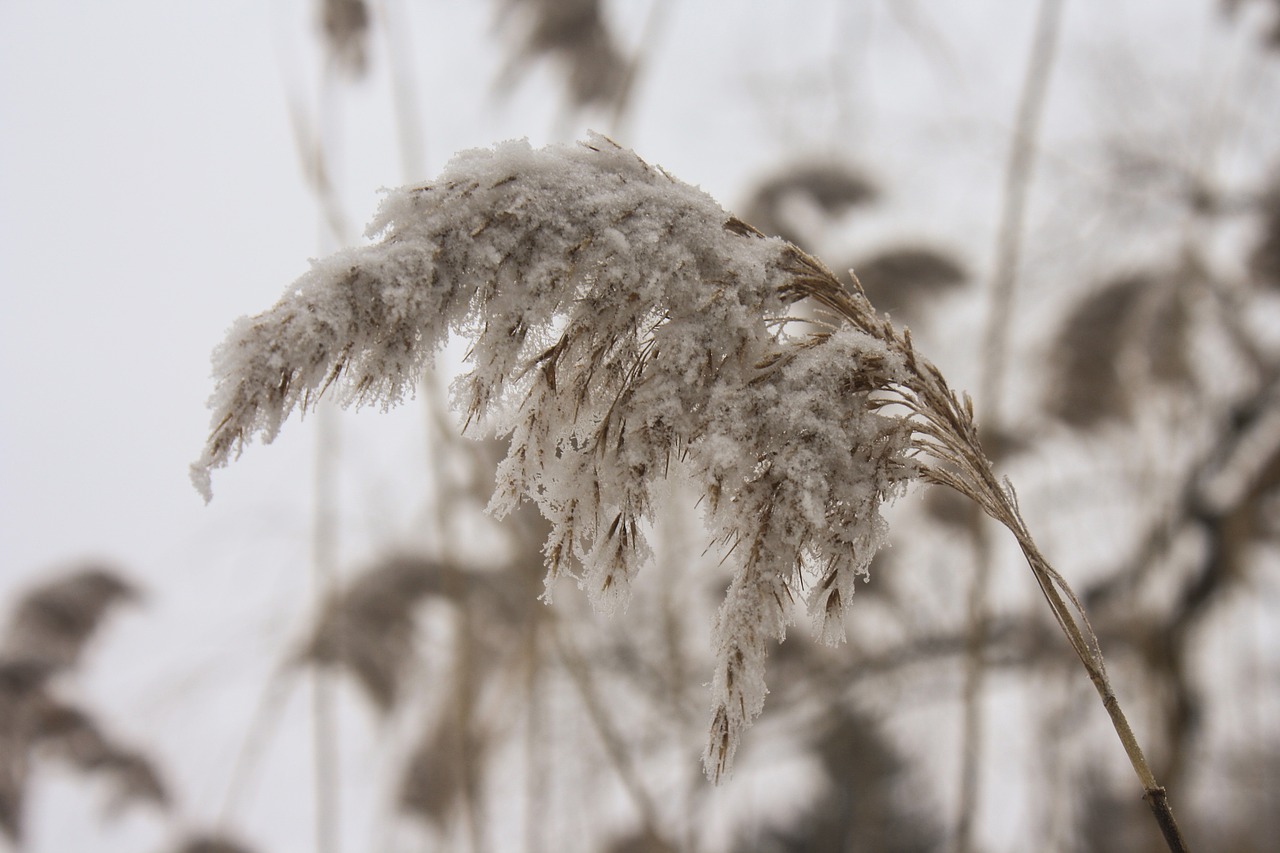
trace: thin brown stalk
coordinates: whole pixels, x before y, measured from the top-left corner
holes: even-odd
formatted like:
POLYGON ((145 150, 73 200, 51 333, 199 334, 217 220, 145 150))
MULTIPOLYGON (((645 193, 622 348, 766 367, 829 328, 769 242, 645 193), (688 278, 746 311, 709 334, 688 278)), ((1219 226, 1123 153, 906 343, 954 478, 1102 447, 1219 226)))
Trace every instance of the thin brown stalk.
POLYGON ((626 123, 630 113, 635 85, 646 59, 652 52, 655 44, 670 11, 670 0, 652 0, 635 52, 628 62, 620 85, 611 105, 608 127, 614 136, 626 138, 626 123))
POLYGON ((291 127, 293 131, 299 159, 303 167, 303 172, 320 208, 329 235, 338 242, 342 242, 340 236, 351 232, 351 227, 342 209, 340 200, 332 180, 323 145, 317 140, 306 115, 306 109, 298 92, 286 92, 291 127))
MULTIPOLYGON (((330 406, 320 406, 317 412, 317 424, 312 541, 312 603, 317 619, 337 590, 338 517, 337 502, 337 480, 340 439, 337 412, 330 406)), ((338 733, 332 680, 324 667, 313 667, 310 674, 313 741, 316 853, 340 853, 340 806, 338 793, 341 770, 339 763, 338 733)), ((336 148, 336 76, 340 66, 330 60, 322 74, 319 119, 314 137, 318 140, 313 180, 324 209, 331 240, 347 246, 351 238, 343 226, 347 221, 336 192, 321 193, 332 173, 324 165, 330 161, 336 148)), ((319 242, 326 243, 323 233, 319 242)))
POLYGON ((216 825, 219 830, 228 831, 237 806, 247 792, 252 773, 267 744, 272 736, 295 683, 293 677, 297 672, 293 668, 277 668, 269 677, 260 694, 257 705, 236 756, 216 825))
POLYGON ((545 816, 549 811, 549 782, 553 764, 548 760, 547 739, 549 735, 542 693, 539 682, 542 671, 538 624, 537 620, 529 620, 526 625, 525 640, 527 644, 524 675, 525 755, 528 768, 526 774, 526 806, 524 818, 525 853, 541 853, 545 848, 545 816))
POLYGON ((979 775, 983 750, 983 716, 981 703, 988 665, 986 649, 990 627, 989 589, 991 584, 993 549, 985 518, 977 504, 970 504, 969 533, 973 564, 973 571, 967 597, 967 636, 962 693, 961 749, 954 848, 958 853, 969 853, 973 848, 974 825, 980 803, 981 783, 979 775))
POLYGON ((1037 14, 1036 29, 1015 119, 1004 183, 1001 221, 997 237, 996 256, 991 293, 990 313, 984 338, 984 366, 979 388, 987 411, 998 416, 1002 407, 1009 349, 1009 337, 1016 295, 1018 266, 1021 258, 1026 205, 1035 161, 1039 128, 1044 112, 1049 81, 1056 56, 1061 21, 1065 0, 1041 0, 1037 14))
POLYGON ((639 778, 639 774, 617 726, 609 714, 594 684, 587 664, 579 652, 565 636, 553 620, 548 629, 555 647, 586 710, 590 721, 601 740, 611 764, 638 811, 644 830, 654 837, 662 837, 657 809, 652 796, 639 778))
POLYGON ((971 399, 956 396, 936 367, 916 355, 908 332, 900 333, 873 312, 861 292, 851 294, 844 290, 833 274, 815 259, 793 246, 794 284, 797 295, 815 300, 854 327, 877 336, 905 358, 911 378, 886 404, 903 404, 916 418, 917 431, 913 443, 921 457, 924 480, 951 487, 972 501, 1013 534, 1058 625, 1098 691, 1106 711, 1143 788, 1144 795, 1171 852, 1182 853, 1188 849, 1175 820, 1164 788, 1158 783, 1147 762, 1107 675, 1099 643, 1078 598, 1064 579, 1041 554, 1025 524, 1011 484, 999 482, 979 443, 971 399))
MULTIPOLYGON (((461 598, 458 586, 465 580, 460 573, 445 580, 446 592, 464 602, 458 609, 457 651, 454 663, 454 677, 451 706, 446 712, 454 715, 456 730, 467 734, 456 740, 453 747, 458 753, 454 759, 461 778, 459 789, 469 848, 474 853, 485 850, 483 824, 476 777, 479 751, 476 746, 474 717, 477 712, 476 694, 475 641, 476 630, 473 609, 461 598)), ((445 532, 442 541, 452 541, 445 532)), ((447 512, 441 507, 442 512, 447 520, 447 512)))
MULTIPOLYGON (((426 157, 422 117, 417 105, 411 65, 413 52, 408 43, 408 28, 403 26, 406 10, 401 0, 384 0, 379 5, 389 60, 402 171, 407 182, 421 180, 426 157)), ((459 453, 474 457, 480 456, 474 444, 460 441, 441 404, 444 397, 434 371, 429 369, 423 372, 421 384, 427 419, 428 460, 431 466, 432 481, 440 484, 433 511, 438 547, 446 561, 452 561, 456 549, 450 508, 465 488, 458 485, 450 474, 449 461, 459 453)), ((460 575, 452 574, 445 578, 446 593, 461 603, 458 609, 460 623, 457 635, 456 687, 448 713, 455 714, 459 731, 470 731, 475 707, 473 614, 459 586, 466 581, 460 575)), ((477 756, 472 737, 463 737, 454 746, 459 752, 455 762, 464 779, 458 788, 469 850, 479 851, 485 848, 482 811, 476 795, 479 786, 475 782, 477 756)))
POLYGON ((411 32, 403 0, 380 0, 377 19, 382 22, 388 60, 402 174, 407 183, 421 180, 425 171, 426 149, 421 112, 418 107, 412 63, 414 49, 409 40, 411 32))
MULTIPOLYGON (((317 448, 315 460, 315 488, 312 539, 312 585, 313 611, 319 615, 335 590, 336 520, 336 476, 337 433, 336 414, 330 406, 318 411, 317 448)), ((340 770, 336 743, 337 733, 332 685, 328 672, 322 667, 313 667, 310 672, 313 730, 316 848, 319 853, 339 853, 339 834, 337 793, 340 770)))
MULTIPOLYGON (((984 419, 990 429, 999 426, 1009 351, 1009 343, 1027 199, 1029 193, 1037 137, 1056 51, 1063 0, 1041 0, 1038 9, 1034 38, 1024 76, 1006 168, 1001 217, 996 246, 996 257, 985 333, 979 389, 986 410, 984 419)), ((973 848, 974 823, 979 807, 981 785, 978 772, 983 752, 983 718, 981 704, 987 666, 984 656, 989 626, 989 599, 994 555, 991 538, 975 505, 970 525, 974 570, 967 599, 970 638, 962 692, 963 718, 957 824, 954 849, 960 853, 969 853, 973 848)))

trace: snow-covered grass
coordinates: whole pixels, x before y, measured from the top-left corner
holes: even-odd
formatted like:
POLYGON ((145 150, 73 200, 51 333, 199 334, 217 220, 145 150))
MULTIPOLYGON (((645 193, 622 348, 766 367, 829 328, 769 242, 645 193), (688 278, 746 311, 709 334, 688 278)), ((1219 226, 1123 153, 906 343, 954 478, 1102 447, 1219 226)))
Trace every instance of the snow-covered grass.
POLYGON ((780 238, 766 238, 705 195, 600 135, 582 144, 535 149, 522 140, 460 154, 435 182, 392 192, 368 231, 375 242, 321 260, 266 313, 240 320, 216 355, 212 433, 192 477, 208 498, 211 470, 226 464, 255 435, 271 441, 292 411, 309 408, 331 387, 343 402, 396 404, 453 331, 468 338, 470 371, 455 384, 456 399, 469 424, 485 424, 511 440, 490 508, 500 515, 531 499, 552 525, 544 550, 550 580, 573 571, 597 607, 607 612, 626 602, 631 579, 651 556, 642 524, 653 520, 655 488, 679 457, 704 496, 711 535, 735 570, 715 625, 716 666, 705 770, 716 781, 729 772, 744 730, 764 708, 767 645, 786 636, 791 601, 808 586, 807 606, 823 641, 843 641, 843 616, 886 531, 879 507, 913 478, 952 487, 1013 532, 1056 619, 1099 692, 1172 849, 1182 849, 1177 827, 1111 688, 1098 643, 1072 590, 1041 554, 1021 518, 1011 484, 998 482, 978 440, 972 407, 857 290, 849 292, 821 262, 780 238))

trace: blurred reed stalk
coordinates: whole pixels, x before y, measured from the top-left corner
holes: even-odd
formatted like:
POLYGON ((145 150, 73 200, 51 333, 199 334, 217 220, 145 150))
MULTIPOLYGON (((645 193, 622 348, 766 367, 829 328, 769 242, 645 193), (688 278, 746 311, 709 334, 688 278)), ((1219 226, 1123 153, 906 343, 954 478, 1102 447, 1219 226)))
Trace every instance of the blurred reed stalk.
MULTIPOLYGON (((983 422, 992 433, 1000 430, 1025 211, 1032 178, 1038 132, 1055 57, 1064 0, 1041 0, 1038 6, 1033 37, 1016 114, 1005 173, 1001 211, 980 364, 979 394, 984 406, 983 422)), ((971 853, 981 788, 979 776, 984 743, 982 701, 987 665, 985 657, 990 622, 989 601, 994 555, 991 538, 975 503, 969 525, 974 565, 968 598, 969 641, 962 692, 963 711, 959 793, 954 850, 958 853, 971 853)))

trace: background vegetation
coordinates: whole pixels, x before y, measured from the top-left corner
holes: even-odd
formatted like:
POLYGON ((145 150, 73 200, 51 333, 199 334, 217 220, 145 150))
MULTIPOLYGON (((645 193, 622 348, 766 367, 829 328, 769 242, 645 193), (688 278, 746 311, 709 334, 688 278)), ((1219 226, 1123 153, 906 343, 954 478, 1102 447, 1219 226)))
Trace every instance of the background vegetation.
MULTIPOLYGON (((203 437, 204 359, 232 317, 266 307, 312 256, 354 241, 382 186, 428 179, 454 150, 512 136, 567 141, 591 126, 707 190, 749 222, 856 273, 872 297, 977 404, 984 444, 1016 483, 1030 529, 1085 602, 1118 688, 1194 849, 1266 851, 1280 831, 1277 542, 1280 535, 1280 165, 1280 3, 1248 2, 966 4, 963 11, 909 2, 759 4, 518 0, 471 3, 274 3, 271 19, 236 8, 207 59, 156 134, 125 139, 156 171, 118 171, 102 158, 138 90, 115 91, 81 137, 52 145, 61 118, 39 118, 18 87, 58 104, 59 67, 18 51, 5 60, 6 111, 24 123, 3 160, 7 185, 41 140, 59 163, 33 210, 7 203, 5 367, 16 392, 4 420, 7 631, 0 653, 0 829, 21 850, 477 850, 705 851, 1162 850, 1107 721, 1011 546, 941 489, 918 489, 893 508, 891 541, 853 605, 847 646, 828 649, 799 628, 769 658, 771 695, 728 783, 713 789, 701 777, 712 617, 727 580, 715 554, 703 554, 696 495, 673 492, 627 613, 597 617, 571 584, 541 605, 543 521, 525 512, 499 526, 484 515, 499 449, 458 439, 441 378, 426 377, 416 402, 387 417, 322 412, 228 473, 211 510, 175 511, 146 472, 163 460, 179 484, 203 437), (87 156, 96 193, 117 204, 160 180, 168 207, 135 212, 143 237, 123 258, 100 250, 74 166, 87 156), (206 159, 180 153, 215 131, 193 117, 237 66, 236 43, 279 64, 245 87, 274 93, 217 135, 206 159), (25 233, 76 238, 98 280, 70 290, 58 257, 27 261, 25 233), (170 262, 171 223, 209 206, 227 220, 170 262), (247 172, 255 191, 230 199, 191 190, 187 174, 247 172), (257 165, 258 149, 273 150, 287 171, 257 165), (123 311, 137 290, 146 310, 123 311)), ((81 23, 43 19, 71 39, 60 72, 92 88, 96 53, 199 41, 200 28, 150 4, 129 4, 79 52, 81 23)), ((7 39, 38 18, 7 9, 7 39)))

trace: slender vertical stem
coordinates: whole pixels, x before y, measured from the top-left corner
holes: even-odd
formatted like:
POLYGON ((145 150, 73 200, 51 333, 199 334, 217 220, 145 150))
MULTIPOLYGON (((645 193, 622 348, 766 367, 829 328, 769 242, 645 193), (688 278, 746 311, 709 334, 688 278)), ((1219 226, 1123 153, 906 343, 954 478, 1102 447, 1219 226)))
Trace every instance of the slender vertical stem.
MULTIPOLYGON (((460 786, 463 816, 468 848, 475 853, 485 848, 483 819, 475 782, 477 753, 474 722, 476 685, 473 676, 473 641, 475 634, 472 613, 460 588, 451 589, 453 599, 460 601, 455 686, 449 713, 455 715, 458 730, 464 733, 453 747, 458 751, 457 762, 464 780, 460 786)), ((422 115, 418 107, 412 65, 413 50, 408 39, 407 11, 402 0, 383 0, 380 7, 389 64, 402 174, 406 183, 421 180, 425 173, 426 154, 422 115)), ((437 494, 433 509, 440 554, 450 562, 454 557, 453 529, 450 508, 459 489, 449 476, 448 463, 451 454, 476 452, 460 443, 441 405, 443 396, 433 369, 424 370, 420 381, 426 414, 426 434, 431 479, 436 485, 437 494)), ((447 587, 459 587, 463 578, 451 576, 445 582, 447 587)))
POLYGON ((1172 812, 1165 788, 1158 783, 1116 696, 1102 661, 1101 651, 1088 622, 1077 622, 1076 613, 1084 620, 1078 601, 1071 595, 1070 605, 1063 598, 1065 584, 1047 563, 1024 528, 1016 529, 1011 527, 1045 595, 1100 696, 1128 758, 1143 787, 1143 793, 1171 853, 1187 853, 1188 848, 1172 812))
POLYGON ((652 0, 634 55, 628 63, 625 73, 625 78, 611 107, 607 126, 610 134, 617 138, 623 138, 625 132, 635 86, 642 67, 652 50, 669 12, 670 0, 652 0))
MULTIPOLYGON (((340 850, 337 793, 337 783, 340 773, 336 744, 337 733, 331 680, 324 667, 313 667, 311 671, 314 763, 316 850, 320 853, 336 853, 340 850)), ((314 613, 320 613, 334 586, 336 542, 336 472, 337 434, 336 413, 326 405, 317 412, 317 441, 312 556, 314 613)))
POLYGON ((539 686, 541 663, 540 657, 538 619, 529 619, 526 628, 525 640, 528 645, 525 660, 525 756, 527 765, 526 778, 526 806, 524 816, 525 853, 540 853, 544 850, 545 818, 549 811, 551 762, 547 761, 547 748, 548 728, 544 719, 543 698, 539 686))
POLYGON ((621 734, 591 678, 586 661, 553 620, 548 629, 553 643, 588 714, 590 720, 605 748, 606 754, 637 810, 645 830, 656 839, 662 837, 656 804, 643 782, 621 734))
MULTIPOLYGON (((475 661, 475 639, 477 631, 473 610, 467 601, 462 589, 467 579, 460 573, 452 573, 444 580, 446 592, 450 599, 461 602, 457 609, 456 650, 453 665, 453 688, 447 713, 453 714, 455 730, 462 733, 452 746, 461 781, 459 786, 462 816, 467 839, 467 849, 474 853, 481 853, 486 847, 479 792, 477 701, 478 696, 475 661)), ((442 549, 448 559, 453 560, 452 538, 445 532, 442 536, 442 549)), ((447 525, 448 513, 441 507, 441 516, 447 525)))
POLYGON ((296 685, 294 678, 295 670, 277 668, 269 677, 260 694, 257 705, 236 755, 225 794, 219 812, 216 826, 221 830, 228 830, 233 815, 247 788, 253 771, 266 745, 272 737, 286 703, 296 685))
POLYGON ((989 630, 989 614, 988 593, 991 580, 992 547, 990 535, 986 528, 986 520, 975 504, 971 509, 969 521, 973 571, 967 598, 967 615, 968 623, 964 677, 962 689, 961 754, 954 846, 955 853, 970 853, 973 849, 974 826, 980 803, 980 771, 984 740, 982 728, 984 717, 981 706, 987 664, 985 653, 989 630))
POLYGON ((376 17, 382 22, 388 59, 402 173, 406 182, 422 181, 425 173, 426 145, 421 112, 418 107, 412 63, 413 47, 409 40, 410 28, 403 0, 383 0, 379 5, 381 14, 376 17))
MULTIPOLYGON (((340 448, 339 424, 336 411, 330 405, 319 405, 317 409, 312 555, 313 611, 318 615, 337 587, 338 524, 337 479, 340 448)), ((311 669, 316 853, 340 853, 340 806, 338 790, 341 773, 338 755, 338 731, 332 681, 324 666, 311 669)), ((336 159, 340 122, 336 108, 334 59, 330 56, 322 71, 316 137, 319 150, 314 162, 316 188, 324 184, 324 175, 332 176, 325 166, 336 159)), ((341 245, 349 245, 350 235, 334 229, 345 220, 336 191, 328 197, 330 239, 341 245)), ((343 641, 344 626, 339 624, 339 643, 343 641)), ((320 243, 327 242, 322 231, 320 243)))
MULTIPOLYGON (((1025 215, 1035 151, 1035 144, 1056 49, 1063 0, 1041 0, 1038 8, 1035 34, 1023 81, 1005 173, 1001 221, 997 235, 996 254, 985 333, 979 396, 986 408, 984 418, 988 426, 999 423, 1008 361, 1009 339, 1025 215)), ((985 649, 989 625, 989 592, 993 554, 991 539, 980 510, 975 505, 971 522, 974 574, 967 599, 969 632, 963 690, 962 746, 955 851, 967 853, 973 849, 973 828, 979 805, 980 782, 979 777, 983 748, 981 703, 986 671, 985 649)))
POLYGON ((979 386, 980 397, 989 415, 997 417, 1001 413, 1009 350, 1009 336, 1015 300, 1018 268, 1021 256, 1026 204, 1028 199, 1040 125, 1043 116, 1049 80, 1056 57, 1061 19, 1065 0, 1041 0, 1038 10, 1035 34, 1016 114, 1004 182, 1001 220, 997 236, 995 265, 993 270, 989 315, 984 340, 983 368, 979 386))

